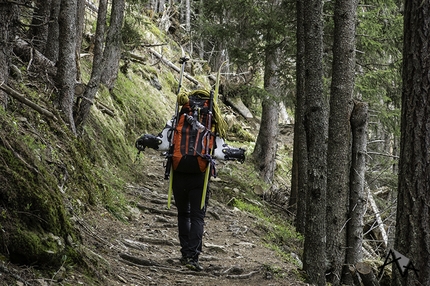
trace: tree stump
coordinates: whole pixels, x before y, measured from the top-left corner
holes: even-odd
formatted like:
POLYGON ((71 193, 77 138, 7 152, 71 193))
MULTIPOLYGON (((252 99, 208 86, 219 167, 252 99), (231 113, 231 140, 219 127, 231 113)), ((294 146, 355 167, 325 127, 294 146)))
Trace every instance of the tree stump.
POLYGON ((364 286, 379 286, 379 283, 374 274, 372 269, 370 265, 363 262, 359 262, 355 264, 356 273, 357 272, 358 273, 364 286))

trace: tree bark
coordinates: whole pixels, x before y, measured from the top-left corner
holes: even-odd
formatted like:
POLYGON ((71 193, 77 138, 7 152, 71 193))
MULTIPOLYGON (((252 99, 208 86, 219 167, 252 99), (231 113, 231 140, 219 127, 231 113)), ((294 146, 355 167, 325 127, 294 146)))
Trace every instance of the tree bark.
POLYGON ((253 154, 261 176, 265 182, 270 183, 272 182, 276 165, 276 161, 275 159, 277 147, 278 124, 279 112, 278 108, 279 92, 279 82, 278 65, 280 58, 280 50, 276 47, 266 47, 266 57, 264 79, 264 88, 270 94, 263 99, 261 124, 255 146, 253 154))
POLYGON ((59 19, 59 27, 62 32, 59 39, 59 54, 57 76, 57 87, 59 91, 58 104, 65 117, 65 121, 69 124, 69 127, 74 134, 77 134, 73 117, 74 93, 74 88, 76 81, 76 59, 75 55, 76 47, 76 18, 77 0, 63 0, 61 4, 59 19))
POLYGON ((112 89, 114 85, 117 78, 119 68, 119 64, 121 56, 122 40, 122 35, 121 30, 123 22, 125 5, 125 0, 113 0, 109 28, 106 39, 104 54, 104 69, 101 78, 101 83, 105 84, 109 89, 112 89))
POLYGON ((77 6, 76 31, 76 50, 77 72, 77 81, 81 82, 80 61, 80 56, 82 44, 82 40, 84 31, 85 16, 86 0, 78 0, 77 6))
POLYGON ((17 38, 15 42, 14 53, 20 57, 23 60, 28 62, 27 68, 31 71, 36 72, 41 72, 46 73, 52 76, 55 76, 57 72, 57 68, 55 67, 55 63, 46 57, 40 52, 36 50, 28 43, 21 38, 17 38))
MULTIPOLYGON (((346 265, 353 265, 362 260, 363 256, 362 248, 363 236, 363 228, 364 226, 363 219, 366 209, 366 203, 367 193, 365 187, 366 150, 367 142, 368 103, 360 102, 356 102, 351 116, 352 138, 352 159, 350 171, 349 202, 349 220, 347 226, 347 236, 346 265)), ((348 283, 349 272, 345 269, 343 276, 343 282, 348 283)))
POLYGON ((327 171, 327 135, 328 131, 327 114, 327 103, 324 97, 322 64, 323 46, 322 40, 323 30, 322 9, 323 5, 321 0, 304 0, 305 22, 305 57, 306 75, 305 82, 306 104, 306 120, 305 124, 307 139, 308 169, 308 178, 306 200, 306 219, 304 249, 303 267, 309 278, 309 282, 321 286, 326 285, 325 273, 326 267, 326 197, 327 171))
POLYGON ((303 235, 305 232, 306 203, 307 161, 307 157, 306 134, 304 124, 304 118, 306 109, 305 104, 306 95, 305 94, 305 60, 304 27, 303 16, 304 18, 303 1, 299 0, 296 3, 297 15, 297 31, 296 35, 297 39, 296 82, 296 92, 295 115, 294 128, 293 163, 291 189, 291 193, 289 201, 289 207, 296 212, 296 218, 295 222, 296 230, 303 235))
POLYGON ((80 100, 78 102, 76 116, 76 125, 79 133, 81 133, 85 123, 88 116, 96 94, 99 87, 101 76, 103 72, 104 68, 103 47, 105 30, 106 28, 107 4, 107 0, 100 0, 99 4, 97 22, 95 37, 94 48, 94 55, 93 60, 91 77, 80 100))
MULTIPOLYGON (((0 4, 0 70, 0 84, 6 83, 7 85, 9 73, 9 68, 13 45, 12 45, 17 27, 14 26, 18 20, 18 8, 16 4, 8 3, 10 4, 0 4)), ((6 108, 8 104, 8 99, 6 94, 0 89, 0 107, 6 108)))
POLYGON ((430 1, 411 0, 405 1, 404 18, 404 41, 402 79, 403 84, 402 93, 400 154, 399 167, 396 227, 396 232, 394 248, 412 261, 415 268, 419 270, 418 275, 409 269, 407 277, 403 277, 396 267, 393 267, 393 285, 430 285, 430 197, 429 193, 430 187, 430 64, 429 52, 430 48, 430 42, 428 38, 430 34, 429 16, 430 10, 430 1))
POLYGON ((53 1, 51 6, 49 23, 48 28, 48 35, 44 53, 46 57, 55 63, 58 61, 59 53, 59 39, 60 35, 59 31, 59 17, 61 2, 64 0, 59 0, 57 1, 53 1))
POLYGON ((355 29, 357 0, 337 0, 335 4, 334 19, 333 67, 330 97, 330 108, 327 165, 328 170, 327 179, 327 250, 329 267, 327 271, 330 273, 328 280, 334 285, 340 285, 342 268, 345 260, 346 238, 346 230, 345 225, 347 221, 349 189, 349 178, 351 135, 350 119, 353 106, 352 96, 354 87, 355 63, 355 29))
POLYGON ((355 265, 351 266, 349 270, 352 277, 353 275, 354 279, 354 285, 373 286, 379 286, 379 283, 374 273, 372 268, 369 264, 362 262, 357 262, 355 265), (360 279, 357 278, 359 277, 360 279))

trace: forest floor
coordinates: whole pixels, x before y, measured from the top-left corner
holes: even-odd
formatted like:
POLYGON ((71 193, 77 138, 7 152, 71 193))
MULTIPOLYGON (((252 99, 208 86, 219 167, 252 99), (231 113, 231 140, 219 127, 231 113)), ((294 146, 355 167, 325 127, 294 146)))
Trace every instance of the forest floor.
MULTIPOLYGON (((82 272, 83 267, 69 268, 61 268, 51 277, 40 277, 34 269, 26 267, 25 269, 10 265, 0 264, 0 285, 35 285, 39 286, 60 285, 209 285, 308 285, 298 280, 299 270, 295 263, 289 262, 273 250, 268 248, 263 238, 266 234, 262 228, 256 227, 257 217, 215 200, 210 201, 205 222, 205 229, 203 241, 203 252, 199 258, 204 270, 200 272, 191 271, 179 262, 180 248, 177 236, 176 209, 174 204, 167 210, 167 181, 163 179, 162 157, 154 155, 144 154, 145 167, 143 165, 144 179, 141 185, 127 185, 125 192, 126 200, 130 201, 127 222, 119 220, 102 207, 91 209, 80 217, 75 217, 76 226, 81 229, 82 241, 79 252, 85 253, 87 266, 98 277, 89 279, 88 273, 82 272)), ((210 182, 216 190, 216 185, 229 184, 219 177, 210 182)))

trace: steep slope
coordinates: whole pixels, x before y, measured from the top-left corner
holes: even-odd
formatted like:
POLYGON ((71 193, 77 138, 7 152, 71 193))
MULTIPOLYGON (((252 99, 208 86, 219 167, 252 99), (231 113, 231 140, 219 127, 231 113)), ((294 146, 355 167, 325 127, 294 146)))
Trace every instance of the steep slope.
MULTIPOLYGON (((57 122, 12 99, 6 111, 1 111, 0 150, 1 159, 0 172, 0 285, 169 285, 191 283, 201 285, 301 285, 298 262, 293 258, 300 248, 300 238, 290 227, 288 214, 283 208, 268 203, 255 194, 254 189, 269 189, 258 178, 249 159, 242 165, 235 162, 219 162, 219 176, 211 183, 212 197, 207 217, 202 262, 205 270, 201 273, 187 271, 178 263, 179 249, 177 244, 175 208, 166 211, 166 196, 167 182, 163 180, 163 159, 157 151, 149 150, 137 157, 133 141, 142 133, 157 133, 172 114, 179 74, 146 49, 135 52, 139 59, 131 61, 120 73, 116 88, 111 92, 101 87, 84 134, 79 138, 74 138, 53 106, 54 87, 43 77, 23 73, 22 81, 11 81, 11 87, 36 104, 55 114, 57 122)), ((146 30, 148 42, 169 42, 168 46, 158 48, 175 66, 180 56, 180 47, 160 32, 152 33, 153 27, 146 30)), ((81 60, 82 74, 86 82, 90 73, 90 57, 81 60)), ((256 131, 247 120, 238 120, 234 129, 256 131)), ((203 86, 210 87, 207 75, 196 75, 203 86)), ((191 89, 196 85, 193 81, 184 80, 184 88, 191 89)), ((288 146, 278 155, 283 159, 288 157, 288 146)), ((230 144, 252 146, 252 142, 243 141, 230 144)), ((283 147, 290 145, 291 136, 281 142, 283 147)), ((236 113, 224 106, 226 112, 234 118, 236 113)), ((241 138, 236 134, 230 134, 230 140, 241 138)), ((16 60, 25 70, 26 64, 16 60)))

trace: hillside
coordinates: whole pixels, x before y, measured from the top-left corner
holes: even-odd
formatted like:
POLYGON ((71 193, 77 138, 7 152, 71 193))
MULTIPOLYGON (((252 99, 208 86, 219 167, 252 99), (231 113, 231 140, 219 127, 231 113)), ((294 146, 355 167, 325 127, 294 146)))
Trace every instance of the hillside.
MULTIPOLYGON (((7 110, 0 110, 1 129, 0 134, 0 224, 2 232, 0 239, 0 285, 171 285, 191 283, 200 285, 301 285, 300 262, 295 257, 300 254, 301 239, 290 225, 291 216, 285 209, 288 167, 291 161, 290 154, 292 143, 291 126, 285 126, 280 141, 277 181, 271 187, 260 181, 249 157, 258 128, 258 120, 246 120, 230 107, 220 103, 231 124, 227 139, 232 146, 246 147, 248 158, 244 164, 233 162, 218 162, 218 175, 211 183, 211 200, 207 215, 202 263, 206 270, 200 273, 190 272, 179 265, 179 250, 176 231, 175 206, 170 211, 166 209, 167 182, 163 179, 163 157, 155 150, 148 150, 138 156, 133 142, 142 133, 158 133, 172 114, 179 74, 152 53, 156 50, 177 67, 181 51, 179 45, 155 26, 153 22, 145 18, 142 35, 147 43, 168 43, 155 49, 143 48, 135 49, 124 61, 114 90, 100 89, 85 131, 79 138, 73 136, 54 106, 55 88, 45 75, 30 73, 25 69, 29 64, 18 58, 12 60, 22 75, 10 79, 9 86, 32 103, 33 108, 14 97, 10 99, 7 110), (53 117, 37 111, 34 105, 53 113, 53 117)), ((193 65, 193 76, 203 87, 210 88, 212 74, 207 74, 197 59, 193 65)), ((88 80, 91 64, 91 52, 81 56, 81 70, 84 84, 88 80)), ((184 79, 183 88, 189 90, 195 87, 195 82, 184 79)))

